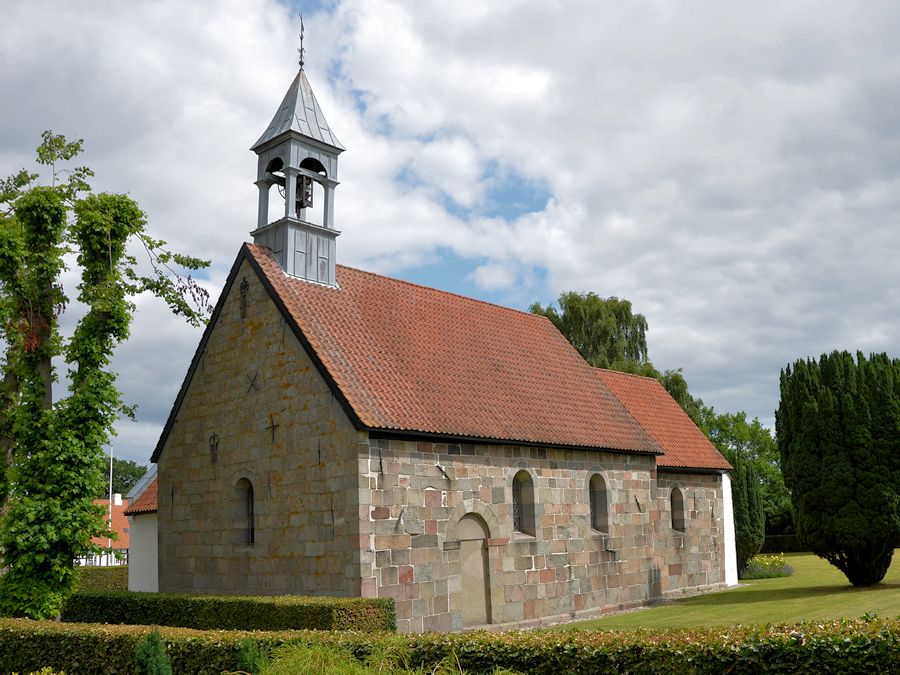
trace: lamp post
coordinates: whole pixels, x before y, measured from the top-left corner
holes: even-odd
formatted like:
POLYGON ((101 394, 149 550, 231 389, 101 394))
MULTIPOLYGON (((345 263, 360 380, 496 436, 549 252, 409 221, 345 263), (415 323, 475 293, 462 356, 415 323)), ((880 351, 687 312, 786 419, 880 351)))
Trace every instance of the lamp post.
MULTIPOLYGON (((108 500, 109 524, 109 530, 112 531, 113 513, 113 495, 112 491, 113 477, 113 446, 110 445, 109 485, 108 500)), ((107 566, 111 566, 112 564, 111 558, 112 544, 111 534, 108 539, 108 546, 106 554, 107 560, 107 566)))

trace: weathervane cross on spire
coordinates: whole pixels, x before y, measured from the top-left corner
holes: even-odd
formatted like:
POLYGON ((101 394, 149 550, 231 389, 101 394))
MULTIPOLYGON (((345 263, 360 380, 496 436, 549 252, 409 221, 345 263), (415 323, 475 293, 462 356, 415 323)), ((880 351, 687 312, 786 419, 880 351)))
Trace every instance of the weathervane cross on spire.
POLYGON ((300 31, 299 35, 300 39, 300 46, 298 50, 299 56, 299 65, 302 70, 304 63, 304 50, 303 46, 304 34, 304 28, 303 17, 302 12, 299 12, 300 20, 300 31))

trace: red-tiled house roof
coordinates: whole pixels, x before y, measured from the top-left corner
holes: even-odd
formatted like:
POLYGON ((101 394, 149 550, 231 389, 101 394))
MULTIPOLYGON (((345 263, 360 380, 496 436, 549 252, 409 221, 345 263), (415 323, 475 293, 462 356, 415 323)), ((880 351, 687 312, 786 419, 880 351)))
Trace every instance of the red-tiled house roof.
MULTIPOLYGON (((222 294, 225 298, 244 259, 248 261, 357 428, 400 435, 445 437, 449 439, 608 449, 657 454, 661 449, 547 318, 347 267, 337 266, 338 289, 286 276, 268 249, 247 243, 241 249, 222 294)), ((156 462, 204 346, 219 314, 216 308, 152 458, 156 462)))
MULTIPOLYGON (((121 504, 118 505, 114 503, 112 507, 112 524, 111 529, 118 534, 118 539, 113 539, 111 543, 113 549, 129 549, 129 524, 125 512, 128 506, 128 499, 123 499, 121 504)), ((93 504, 104 506, 105 518, 108 522, 109 514, 109 499, 94 499, 93 504)), ((104 537, 95 537, 91 539, 93 544, 105 547, 109 544, 109 539, 104 537)))
POLYGON ((357 428, 394 435, 618 450, 659 455, 658 466, 699 470, 727 470, 731 467, 656 380, 591 368, 547 318, 347 267, 337 266, 338 289, 286 276, 267 248, 245 243, 239 253, 152 458, 156 462, 206 342, 242 262, 247 261, 357 428))
POLYGON ((731 466, 660 383, 656 379, 596 368, 594 373, 615 395, 636 419, 654 438, 664 451, 663 455, 657 458, 657 465, 662 468, 672 468, 731 470, 731 466))
POLYGON ((157 512, 157 479, 154 477, 141 494, 125 511, 125 516, 132 516, 138 514, 153 513, 157 512))

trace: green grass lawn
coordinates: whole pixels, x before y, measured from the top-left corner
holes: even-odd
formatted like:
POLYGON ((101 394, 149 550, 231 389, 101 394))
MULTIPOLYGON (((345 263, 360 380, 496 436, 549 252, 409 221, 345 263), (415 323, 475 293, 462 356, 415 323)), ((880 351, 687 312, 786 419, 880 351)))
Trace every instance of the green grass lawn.
POLYGON ((880 617, 891 618, 900 616, 900 548, 895 553, 888 573, 879 585, 862 589, 852 587, 841 572, 813 554, 785 554, 786 561, 795 569, 791 577, 742 581, 738 588, 679 600, 665 605, 559 626, 555 630, 632 629, 645 628, 658 629, 716 625, 780 623, 839 618, 855 618, 872 611, 880 617))

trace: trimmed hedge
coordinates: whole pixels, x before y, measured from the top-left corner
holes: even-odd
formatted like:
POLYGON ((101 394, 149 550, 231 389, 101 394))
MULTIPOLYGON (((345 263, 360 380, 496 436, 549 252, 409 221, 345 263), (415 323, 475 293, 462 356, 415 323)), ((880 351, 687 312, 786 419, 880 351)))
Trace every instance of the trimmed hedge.
POLYGON ((77 589, 81 591, 128 591, 128 565, 105 567, 83 566, 76 568, 78 576, 77 589))
POLYGON ((206 630, 259 630, 268 631, 309 629, 324 630, 396 631, 396 619, 393 599, 346 598, 289 596, 250 597, 246 596, 210 596, 140 592, 77 592, 65 603, 61 616, 62 622, 85 623, 101 621, 112 624, 147 625, 182 627, 206 630))
MULTIPOLYGON (((853 620, 776 626, 715 628, 656 632, 526 632, 405 635, 382 633, 294 631, 279 632, 203 631, 174 628, 160 628, 175 673, 215 674, 238 669, 241 645, 251 638, 267 649, 290 643, 340 647, 362 660, 374 650, 390 648, 406 652, 411 666, 429 670, 449 655, 468 673, 484 673, 501 666, 525 673, 556 675, 560 673, 766 673, 846 672, 893 673, 900 658, 900 620, 853 620)), ((4 671, 29 672, 47 666, 75 675, 82 673, 134 673, 134 648, 137 641, 151 630, 147 627, 36 622, 23 619, 0 620, 0 661, 4 671)))

